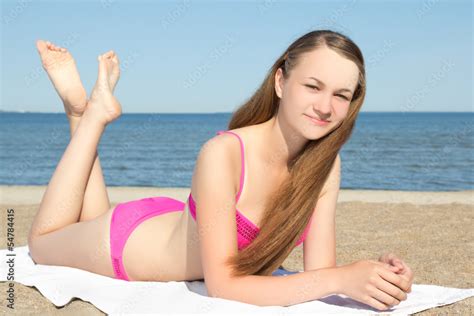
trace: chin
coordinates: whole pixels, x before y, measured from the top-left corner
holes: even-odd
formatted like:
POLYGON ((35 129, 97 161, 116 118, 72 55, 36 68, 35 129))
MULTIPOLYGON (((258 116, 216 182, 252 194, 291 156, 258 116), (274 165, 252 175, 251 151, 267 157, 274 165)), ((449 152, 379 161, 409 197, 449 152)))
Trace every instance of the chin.
POLYGON ((317 140, 323 137, 329 133, 330 129, 325 130, 315 131, 314 131, 303 133, 303 135, 306 139, 311 140, 317 140))

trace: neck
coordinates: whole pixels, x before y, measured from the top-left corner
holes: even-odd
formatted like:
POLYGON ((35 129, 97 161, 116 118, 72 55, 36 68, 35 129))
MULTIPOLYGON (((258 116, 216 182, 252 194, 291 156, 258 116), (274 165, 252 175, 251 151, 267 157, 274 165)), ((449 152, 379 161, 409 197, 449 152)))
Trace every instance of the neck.
POLYGON ((263 161, 273 169, 274 168, 288 172, 288 167, 289 161, 293 159, 302 149, 308 140, 303 136, 295 131, 277 115, 268 121, 261 124, 261 144, 263 161))

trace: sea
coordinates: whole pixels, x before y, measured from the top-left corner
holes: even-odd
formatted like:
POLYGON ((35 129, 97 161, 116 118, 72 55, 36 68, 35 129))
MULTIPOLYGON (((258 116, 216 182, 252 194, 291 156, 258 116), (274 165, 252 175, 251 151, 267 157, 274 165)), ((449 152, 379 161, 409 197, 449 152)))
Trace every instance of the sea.
MULTIPOLYGON (((360 112, 352 136, 340 151, 342 164, 341 189, 401 190, 406 191, 454 191, 474 189, 474 112, 360 112)), ((108 125, 100 141, 98 151, 107 186, 141 186, 190 188, 195 162, 201 146, 220 130, 226 130, 232 113, 179 114, 160 113, 125 113, 120 118, 108 125)), ((0 112, 0 185, 47 185, 70 140, 69 124, 64 113, 36 113, 0 112)))

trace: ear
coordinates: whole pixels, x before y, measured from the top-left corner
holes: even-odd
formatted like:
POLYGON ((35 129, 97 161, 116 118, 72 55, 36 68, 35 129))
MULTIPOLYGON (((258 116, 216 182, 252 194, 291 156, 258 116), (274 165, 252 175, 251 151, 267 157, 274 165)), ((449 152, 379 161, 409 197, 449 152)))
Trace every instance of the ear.
POLYGON ((282 97, 283 85, 284 81, 282 69, 280 68, 278 68, 275 74, 275 91, 277 95, 281 100, 282 97))

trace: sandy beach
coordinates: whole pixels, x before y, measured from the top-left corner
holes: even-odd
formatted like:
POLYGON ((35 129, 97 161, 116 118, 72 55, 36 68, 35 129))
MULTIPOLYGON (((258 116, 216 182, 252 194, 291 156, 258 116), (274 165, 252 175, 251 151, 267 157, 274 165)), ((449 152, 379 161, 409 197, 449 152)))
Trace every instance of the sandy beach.
MULTIPOLYGON (((341 190, 338 201, 336 221, 337 249, 337 265, 344 265, 361 259, 377 259, 381 253, 392 252, 400 256, 412 269, 415 275, 414 284, 430 284, 461 288, 474 288, 473 248, 474 244, 472 229, 474 214, 474 191, 442 192, 420 192, 369 190, 341 190)), ((15 246, 26 245, 28 231, 46 186, 0 186, 0 203, 3 210, 10 208, 15 209, 15 246)), ((89 303, 76 299, 60 309, 44 298, 36 288, 27 287, 17 283, 16 288, 15 312, 19 314, 33 313, 37 314, 70 313, 97 315, 104 314, 89 303)), ((108 187, 111 204, 152 196, 167 196, 186 201, 190 188, 120 187, 108 187)), ((424 311, 414 315, 471 314, 474 309, 474 297, 453 304, 424 311)), ((303 270, 302 245, 295 248, 283 265, 287 270, 303 270)), ((2 230, 0 248, 6 248, 5 230, 2 230)), ((5 294, 6 282, 0 284, 0 291, 5 294)), ((2 304, 0 308, 2 313, 11 311, 2 304)), ((5 211, 1 222, 4 228, 5 211)))

